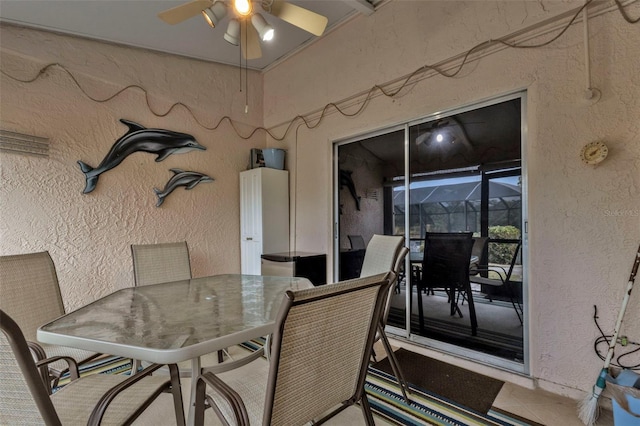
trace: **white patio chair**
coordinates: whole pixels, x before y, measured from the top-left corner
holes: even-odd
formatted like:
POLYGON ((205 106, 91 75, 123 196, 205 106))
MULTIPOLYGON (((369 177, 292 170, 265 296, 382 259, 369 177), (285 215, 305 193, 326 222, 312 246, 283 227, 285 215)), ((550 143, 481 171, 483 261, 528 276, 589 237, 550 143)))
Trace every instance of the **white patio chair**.
MULTIPOLYGON (((404 237, 400 236, 391 236, 374 234, 369 243, 366 249, 363 265, 360 277, 364 277, 386 272, 393 271, 397 280, 401 268, 404 260, 410 249, 403 247, 404 237)), ((376 341, 381 340, 394 374, 405 399, 408 403, 409 386, 405 378, 386 334, 385 330, 391 306, 391 299, 393 295, 393 290, 397 283, 393 282, 385 299, 385 304, 379 328, 376 337, 376 341)))

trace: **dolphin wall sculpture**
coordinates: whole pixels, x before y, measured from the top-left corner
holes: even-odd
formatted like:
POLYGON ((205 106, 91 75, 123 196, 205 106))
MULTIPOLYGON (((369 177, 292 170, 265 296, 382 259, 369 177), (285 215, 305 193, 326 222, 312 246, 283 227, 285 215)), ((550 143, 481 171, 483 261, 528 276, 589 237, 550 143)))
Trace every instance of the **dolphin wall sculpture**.
POLYGON ((186 190, 190 190, 200 183, 203 182, 211 182, 215 179, 201 173, 192 171, 186 171, 175 168, 174 169, 170 169, 174 174, 167 183, 162 191, 156 188, 152 188, 158 197, 156 207, 161 206, 165 198, 175 189, 180 186, 184 186, 186 190))
POLYGON ((129 155, 139 151, 157 154, 156 162, 160 162, 172 154, 187 152, 193 150, 206 150, 206 147, 199 144, 192 135, 163 129, 147 128, 130 120, 120 119, 122 123, 128 126, 128 132, 117 140, 113 145, 98 167, 94 168, 81 161, 77 161, 86 179, 86 184, 83 193, 89 193, 95 189, 99 176, 103 173, 112 169, 117 166, 129 155))
POLYGON ((340 189, 342 189, 345 185, 354 199, 356 205, 356 209, 360 212, 360 205, 361 197, 357 195, 354 182, 351 175, 354 172, 341 169, 339 171, 339 179, 340 189))

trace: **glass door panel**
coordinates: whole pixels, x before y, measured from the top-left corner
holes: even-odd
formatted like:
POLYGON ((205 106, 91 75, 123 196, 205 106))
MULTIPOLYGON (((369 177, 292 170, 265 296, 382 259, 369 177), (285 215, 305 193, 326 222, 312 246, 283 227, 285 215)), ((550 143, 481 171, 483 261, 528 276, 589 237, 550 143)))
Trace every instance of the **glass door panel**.
POLYGON ((393 178, 404 174, 404 126, 397 130, 389 131, 350 143, 338 144, 337 149, 336 173, 337 191, 336 203, 338 208, 336 224, 338 245, 337 268, 337 279, 342 280, 359 277, 365 249, 354 245, 354 241, 364 241, 364 247, 374 234, 393 235, 402 233, 404 227, 396 224, 405 222, 403 209, 395 210, 391 199, 393 178))
MULTIPOLYGON (((521 168, 515 168, 510 170, 500 171, 485 174, 488 190, 488 204, 487 215, 488 223, 487 234, 489 238, 488 242, 486 264, 482 264, 487 272, 481 275, 494 279, 499 279, 506 282, 499 286, 481 286, 482 293, 491 301, 502 302, 513 309, 508 322, 515 324, 522 321, 522 303, 523 299, 522 288, 523 277, 522 262, 522 191, 521 168)), ((515 328, 509 334, 522 340, 522 328, 515 328)))

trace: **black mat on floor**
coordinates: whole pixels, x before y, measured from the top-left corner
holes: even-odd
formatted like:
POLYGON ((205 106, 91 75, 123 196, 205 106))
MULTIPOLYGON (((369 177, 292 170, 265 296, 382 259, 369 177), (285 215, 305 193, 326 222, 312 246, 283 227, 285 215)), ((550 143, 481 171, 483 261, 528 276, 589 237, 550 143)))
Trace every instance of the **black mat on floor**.
MULTIPOLYGON (((407 381, 416 386, 484 414, 488 412, 492 405, 504 382, 499 380, 463 369, 401 348, 395 352, 404 375, 407 381)), ((393 375, 389 360, 385 359, 371 366, 393 375)))

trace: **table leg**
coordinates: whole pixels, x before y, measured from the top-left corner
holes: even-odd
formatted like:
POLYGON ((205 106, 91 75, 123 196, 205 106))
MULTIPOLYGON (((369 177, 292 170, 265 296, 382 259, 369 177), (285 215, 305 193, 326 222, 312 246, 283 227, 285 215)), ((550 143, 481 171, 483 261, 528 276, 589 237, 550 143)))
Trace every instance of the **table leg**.
POLYGON ((196 388, 197 380, 201 372, 201 361, 199 357, 192 359, 191 378, 191 385, 189 405, 188 416, 188 426, 194 426, 195 420, 195 406, 196 388))

